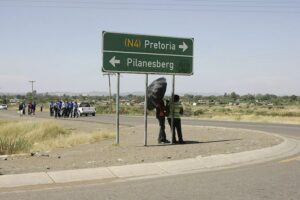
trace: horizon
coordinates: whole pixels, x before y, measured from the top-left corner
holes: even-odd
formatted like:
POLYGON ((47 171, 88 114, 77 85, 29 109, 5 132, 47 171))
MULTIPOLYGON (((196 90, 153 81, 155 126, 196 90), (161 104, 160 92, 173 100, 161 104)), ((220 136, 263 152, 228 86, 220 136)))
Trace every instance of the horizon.
MULTIPOLYGON (((232 91, 230 92, 224 92, 223 94, 219 93, 204 93, 188 92, 184 93, 179 92, 174 94, 178 94, 182 96, 186 95, 199 96, 207 97, 212 96, 224 96, 225 94, 229 95, 233 92, 238 95, 241 96, 251 95, 255 96, 264 95, 274 95, 279 97, 290 96, 295 96, 300 97, 300 95, 290 94, 292 95, 283 94, 263 93, 250 93, 242 94, 232 91)), ((44 92, 38 93, 37 91, 36 95, 43 95, 47 94, 55 96, 64 96, 62 95, 70 96, 74 95, 75 96, 81 96, 79 95, 86 96, 109 96, 109 92, 104 91, 100 92, 96 91, 84 92, 75 92, 61 91, 58 91, 54 92, 44 92)), ((126 96, 130 95, 139 96, 145 96, 145 93, 140 91, 135 91, 133 92, 120 92, 120 96, 126 96)), ((22 95, 22 96, 32 92, 25 92, 17 93, 19 92, 13 93, 6 93, 0 92, 0 96, 6 95, 11 96, 22 95)), ((171 96, 171 94, 165 94, 165 96, 171 96)), ((116 93, 111 93, 112 96, 116 95, 116 93)))

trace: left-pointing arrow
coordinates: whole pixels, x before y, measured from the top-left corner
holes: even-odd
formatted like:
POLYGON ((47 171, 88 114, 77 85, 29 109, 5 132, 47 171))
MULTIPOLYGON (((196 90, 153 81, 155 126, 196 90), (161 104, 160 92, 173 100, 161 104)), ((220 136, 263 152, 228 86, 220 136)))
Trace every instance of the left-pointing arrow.
POLYGON ((117 67, 114 65, 119 64, 120 64, 120 60, 117 60, 115 56, 111 58, 109 62, 111 63, 113 67, 117 67))

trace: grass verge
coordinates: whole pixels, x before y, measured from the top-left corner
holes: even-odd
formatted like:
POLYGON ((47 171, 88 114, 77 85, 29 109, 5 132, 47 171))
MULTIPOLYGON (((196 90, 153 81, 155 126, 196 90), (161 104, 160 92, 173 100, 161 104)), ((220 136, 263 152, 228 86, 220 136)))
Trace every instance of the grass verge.
POLYGON ((55 148, 59 148, 70 147, 81 144, 85 144, 97 142, 101 140, 111 138, 113 137, 113 133, 96 132, 90 133, 74 133, 59 126, 53 121, 34 121, 36 122, 28 121, 13 122, 7 121, 0 121, 0 155, 7 154, 26 153, 32 151, 39 151, 50 150, 55 148))

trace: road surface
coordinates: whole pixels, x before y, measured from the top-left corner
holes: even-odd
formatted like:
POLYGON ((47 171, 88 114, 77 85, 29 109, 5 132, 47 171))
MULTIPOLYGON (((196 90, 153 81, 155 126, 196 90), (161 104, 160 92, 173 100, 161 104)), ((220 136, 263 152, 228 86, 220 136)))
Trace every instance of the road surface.
MULTIPOLYGON (((269 162, 230 169, 215 171, 156 178, 145 179, 125 180, 121 182, 112 181, 106 182, 101 181, 76 183, 63 185, 32 187, 17 189, 11 189, 0 193, 0 200, 12 200, 23 199, 38 200, 43 199, 56 200, 61 199, 65 200, 102 199, 128 199, 132 200, 151 199, 184 199, 241 200, 269 199, 272 200, 300 200, 300 153, 286 158, 269 162)), ((188 119, 184 119, 182 124, 240 128, 265 131, 279 134, 286 137, 290 137, 300 140, 300 126, 296 125, 259 123, 231 122, 188 119)), ((74 120, 85 120, 92 122, 114 123, 114 116, 107 115, 103 116, 98 116, 94 117, 84 117, 74 120)), ((129 125, 143 124, 143 117, 128 117, 122 116, 120 120, 120 124, 129 125)), ((148 123, 156 123, 155 119, 150 118, 148 123)), ((47 117, 45 113, 39 117, 47 117)))

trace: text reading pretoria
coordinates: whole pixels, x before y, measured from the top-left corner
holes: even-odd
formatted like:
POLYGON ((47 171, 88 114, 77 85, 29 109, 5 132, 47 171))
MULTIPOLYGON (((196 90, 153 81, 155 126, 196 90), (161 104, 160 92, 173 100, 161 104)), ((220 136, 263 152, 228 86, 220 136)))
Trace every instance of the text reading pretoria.
MULTIPOLYGON (((160 41, 154 42, 153 42, 149 40, 144 40, 143 45, 144 48, 152 49, 165 50, 176 50, 176 45, 171 42, 164 43, 160 41)), ((125 41, 125 45, 126 47, 130 47, 141 48, 142 44, 141 40, 139 39, 130 39, 126 38, 125 41)))

